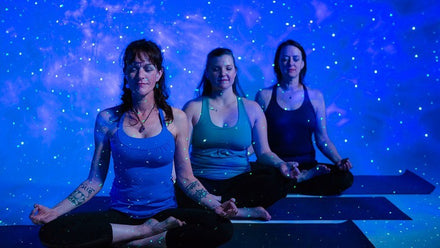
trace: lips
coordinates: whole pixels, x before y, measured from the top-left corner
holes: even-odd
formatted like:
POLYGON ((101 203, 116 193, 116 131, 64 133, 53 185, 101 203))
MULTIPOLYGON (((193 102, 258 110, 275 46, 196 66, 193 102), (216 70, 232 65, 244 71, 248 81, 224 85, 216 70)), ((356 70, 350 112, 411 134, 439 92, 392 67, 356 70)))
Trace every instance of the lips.
POLYGON ((229 79, 221 79, 217 81, 221 83, 228 82, 229 82, 229 79))
POLYGON ((143 79, 141 80, 140 80, 136 83, 139 85, 148 85, 149 83, 147 79, 143 79))

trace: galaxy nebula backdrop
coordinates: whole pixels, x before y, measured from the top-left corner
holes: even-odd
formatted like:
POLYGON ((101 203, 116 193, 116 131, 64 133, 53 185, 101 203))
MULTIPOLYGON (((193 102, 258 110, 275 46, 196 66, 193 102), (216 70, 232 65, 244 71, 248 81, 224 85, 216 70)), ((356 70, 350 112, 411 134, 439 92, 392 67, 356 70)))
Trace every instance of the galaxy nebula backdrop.
MULTIPOLYGON (((409 169, 437 186, 440 176, 438 168, 440 143, 440 43, 440 3, 435 0, 418 1, 412 0, 357 1, 351 0, 282 0, 226 1, 190 0, 168 1, 118 1, 92 0, 88 1, 2 0, 0 4, 0 198, 0 225, 30 224, 28 216, 34 202, 52 206, 65 197, 87 176, 93 152, 93 130, 95 118, 99 111, 120 103, 122 76, 121 53, 131 41, 144 38, 159 43, 165 58, 164 64, 171 105, 181 108, 185 102, 191 99, 201 78, 207 53, 217 47, 231 48, 235 55, 241 84, 249 98, 253 99, 258 89, 274 85, 273 59, 277 45, 285 39, 298 40, 306 50, 308 62, 306 84, 323 92, 327 106, 328 132, 341 155, 352 159, 354 175, 398 175, 409 169)), ((111 170, 101 195, 108 195, 113 174, 111 170)), ((319 154, 318 159, 324 162, 328 161, 319 154)))

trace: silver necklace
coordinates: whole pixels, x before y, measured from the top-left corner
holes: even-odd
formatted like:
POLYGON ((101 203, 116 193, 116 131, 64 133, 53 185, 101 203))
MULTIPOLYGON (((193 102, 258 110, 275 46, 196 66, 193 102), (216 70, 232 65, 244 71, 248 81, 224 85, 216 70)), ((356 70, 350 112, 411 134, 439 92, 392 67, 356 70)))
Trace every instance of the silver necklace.
POLYGON ((138 112, 134 111, 133 107, 132 110, 134 114, 135 114, 138 121, 140 122, 141 126, 138 131, 140 133, 142 133, 145 129, 144 123, 147 121, 152 112, 156 105, 154 104, 150 111, 149 112, 147 116, 144 120, 141 120, 139 117, 138 112))

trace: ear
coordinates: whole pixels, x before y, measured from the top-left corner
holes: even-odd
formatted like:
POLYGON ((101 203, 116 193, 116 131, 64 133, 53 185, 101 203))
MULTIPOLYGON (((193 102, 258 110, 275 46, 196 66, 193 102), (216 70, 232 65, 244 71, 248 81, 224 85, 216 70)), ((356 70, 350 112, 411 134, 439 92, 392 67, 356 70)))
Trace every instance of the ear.
POLYGON ((159 70, 158 70, 156 74, 156 82, 158 82, 161 78, 163 74, 163 69, 159 70))

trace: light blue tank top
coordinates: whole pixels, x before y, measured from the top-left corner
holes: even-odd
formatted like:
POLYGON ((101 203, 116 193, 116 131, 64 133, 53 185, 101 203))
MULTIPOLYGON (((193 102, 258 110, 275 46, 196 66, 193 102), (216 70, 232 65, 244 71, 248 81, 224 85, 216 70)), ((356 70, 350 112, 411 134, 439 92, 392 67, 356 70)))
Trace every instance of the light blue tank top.
POLYGON ((192 140, 191 161, 194 174, 196 176, 209 179, 219 180, 228 179, 243 173, 250 171, 250 166, 247 151, 252 141, 252 134, 251 125, 243 103, 241 98, 237 96, 238 110, 238 120, 235 126, 229 127, 219 127, 213 124, 210 117, 208 97, 203 97, 202 102, 202 107, 200 119, 193 129, 192 140))
POLYGON ((162 110, 158 110, 162 125, 162 130, 158 135, 148 138, 134 138, 129 136, 124 132, 123 127, 124 113, 120 119, 118 125, 118 129, 111 138, 110 141, 114 166, 115 176, 110 194, 111 200, 111 208, 129 215, 135 218, 148 218, 163 210, 177 207, 175 199, 172 177, 172 170, 175 148, 175 142, 173 136, 166 127, 162 110))

